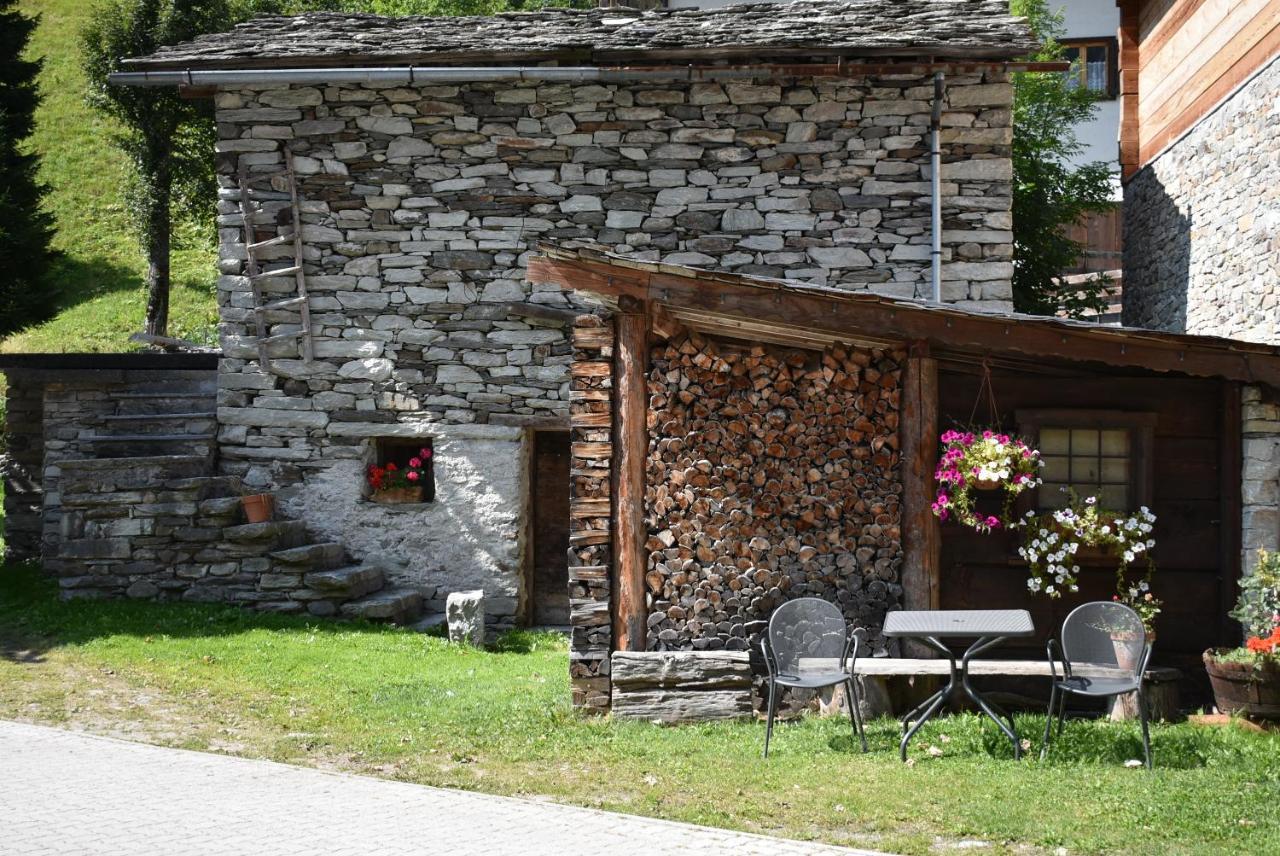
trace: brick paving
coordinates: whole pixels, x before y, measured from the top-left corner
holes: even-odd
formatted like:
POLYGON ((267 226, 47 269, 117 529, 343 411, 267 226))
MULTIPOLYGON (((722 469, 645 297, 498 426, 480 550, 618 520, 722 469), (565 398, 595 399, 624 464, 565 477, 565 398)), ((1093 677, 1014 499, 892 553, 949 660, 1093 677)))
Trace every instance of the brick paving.
POLYGON ((167 748, 0 720, 0 852, 8 856, 242 856, 363 856, 431 854, 503 856, 663 856, 681 854, 752 856, 873 856, 865 851, 798 842, 528 800, 462 792, 247 759, 167 748))

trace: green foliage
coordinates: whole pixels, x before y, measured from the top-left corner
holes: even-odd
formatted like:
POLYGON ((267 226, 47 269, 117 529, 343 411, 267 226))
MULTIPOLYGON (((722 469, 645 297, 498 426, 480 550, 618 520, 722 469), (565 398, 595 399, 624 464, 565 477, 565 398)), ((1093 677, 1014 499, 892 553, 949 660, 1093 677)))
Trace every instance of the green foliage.
MULTIPOLYGON (((1015 309, 1032 314, 1054 314, 1062 309, 1075 318, 1087 311, 1103 311, 1107 305, 1101 295, 1107 282, 1099 278, 1083 286, 1067 286, 1059 281, 1060 273, 1078 263, 1083 247, 1069 238, 1064 231, 1087 213, 1104 211, 1111 207, 1111 170, 1103 161, 1072 168, 1067 160, 1084 150, 1073 131, 1073 125, 1092 118, 1096 111, 1095 95, 1081 87, 1069 87, 1061 74, 1054 72, 1019 72, 1014 74, 1013 207, 1015 273, 1013 283, 1015 309)), ((1050 12, 1046 0, 1011 0, 1012 13, 1026 16, 1043 45, 1031 58, 1038 61, 1061 60, 1062 52, 1055 38, 1062 33, 1062 13, 1050 12)))
POLYGON ((50 305, 46 292, 46 275, 51 261, 52 217, 41 205, 47 190, 37 179, 38 155, 26 149, 26 141, 34 132, 35 113, 40 100, 36 80, 42 63, 23 57, 38 21, 13 9, 15 0, 0 0, 0 336, 48 316, 50 305))
POLYGON ((1017 728, 1033 745, 1021 762, 1013 762, 1008 742, 989 721, 972 713, 942 716, 926 724, 912 745, 913 767, 898 761, 899 724, 886 718, 868 724, 871 752, 864 756, 850 740, 848 719, 807 717, 777 727, 770 760, 760 762, 763 724, 752 720, 671 727, 577 715, 569 705, 568 655, 562 636, 514 632, 484 652, 455 646, 441 639, 386 627, 253 613, 224 606, 57 600, 56 587, 34 569, 0 568, 0 649, 17 653, 0 659, 0 716, 110 732, 124 727, 136 739, 492 793, 520 795, 645 815, 921 856, 952 849, 961 838, 986 840, 990 856, 1055 852, 1126 854, 1255 854, 1279 852, 1280 736, 1166 723, 1153 725, 1154 773, 1122 766, 1142 752, 1137 724, 1071 719, 1045 763, 1037 759, 1043 712, 1016 715, 1017 728))
POLYGON ((230 9, 223 0, 106 0, 95 8, 82 36, 84 70, 89 82, 88 103, 119 122, 122 130, 114 140, 134 165, 128 196, 136 230, 146 251, 149 263, 146 332, 163 335, 168 332, 170 273, 170 232, 172 225, 172 197, 176 190, 179 200, 212 200, 214 195, 210 163, 214 134, 211 102, 184 98, 173 87, 126 87, 109 85, 108 76, 127 58, 148 55, 163 45, 185 41, 207 32, 225 29, 230 23, 230 9))
POLYGON ((1259 550, 1259 558, 1252 572, 1240 580, 1240 594, 1235 609, 1228 614, 1240 622, 1246 634, 1253 637, 1269 637, 1280 623, 1280 553, 1259 550))

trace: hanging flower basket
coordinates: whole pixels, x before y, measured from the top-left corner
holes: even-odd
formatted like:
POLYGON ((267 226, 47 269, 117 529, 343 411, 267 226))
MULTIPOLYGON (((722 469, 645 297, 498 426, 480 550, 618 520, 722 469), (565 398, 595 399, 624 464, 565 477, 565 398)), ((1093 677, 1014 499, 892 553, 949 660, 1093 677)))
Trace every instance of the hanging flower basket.
POLYGON ((939 487, 932 510, 939 519, 945 521, 953 519, 962 525, 983 533, 1014 524, 1011 515, 1013 502, 1020 493, 1039 484, 1040 457, 1038 452, 1021 439, 986 429, 980 434, 950 430, 941 435, 940 440, 944 447, 935 475, 939 487), (1005 495, 1001 516, 982 514, 975 509, 974 491, 1004 490, 1005 495))

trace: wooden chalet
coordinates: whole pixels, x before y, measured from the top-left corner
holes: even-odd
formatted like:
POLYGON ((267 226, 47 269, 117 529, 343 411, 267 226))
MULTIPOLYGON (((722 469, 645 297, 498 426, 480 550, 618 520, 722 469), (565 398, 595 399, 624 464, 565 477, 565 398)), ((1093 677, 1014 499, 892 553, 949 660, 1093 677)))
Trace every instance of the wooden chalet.
POLYGON ((578 319, 572 372, 573 482, 570 566, 575 696, 578 704, 607 706, 610 651, 748 649, 773 607, 788 597, 815 593, 839 602, 849 620, 867 628, 873 647, 893 650, 877 633, 885 611, 900 608, 1026 607, 1034 617, 1039 637, 1007 645, 1008 656, 1042 657, 1044 640, 1078 602, 1112 597, 1116 565, 1110 558, 1085 559, 1080 594, 1055 600, 1028 592, 1017 532, 982 535, 937 520, 931 512, 940 430, 977 421, 1022 434, 1056 456, 1054 479, 1103 494, 1116 506, 1149 506, 1157 515, 1154 589, 1166 604, 1157 621, 1156 663, 1184 668, 1193 698, 1203 672, 1193 666, 1207 646, 1235 643, 1239 632, 1226 615, 1236 596, 1242 553, 1242 390, 1273 399, 1280 386, 1280 349, 1264 345, 1027 316, 975 313, 924 302, 626 259, 588 248, 545 245, 529 266, 530 281, 555 284, 600 300, 601 312, 578 319), (984 376, 995 395, 982 394, 984 376))

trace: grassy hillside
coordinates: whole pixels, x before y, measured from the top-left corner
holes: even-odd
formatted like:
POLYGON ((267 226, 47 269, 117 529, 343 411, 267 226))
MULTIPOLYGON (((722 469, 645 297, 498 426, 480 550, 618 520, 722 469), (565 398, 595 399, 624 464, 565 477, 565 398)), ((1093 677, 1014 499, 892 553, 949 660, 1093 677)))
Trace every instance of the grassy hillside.
MULTIPOLYGON (((59 313, 50 320, 0 341, 0 352, 69 351, 116 351, 133 349, 127 336, 144 328, 146 260, 129 226, 123 195, 129 169, 124 155, 110 143, 115 127, 84 104, 85 80, 80 69, 78 33, 93 4, 84 0, 20 0, 18 7, 24 14, 41 16, 30 47, 31 54, 44 60, 40 83, 44 100, 37 114, 37 130, 30 144, 42 155, 41 178, 52 190, 45 202, 57 220, 56 248, 64 254, 52 272, 49 296, 59 313)), ((207 340, 215 326, 214 285, 216 270, 213 236, 206 230, 183 225, 175 236, 170 323, 170 334, 207 340)))

